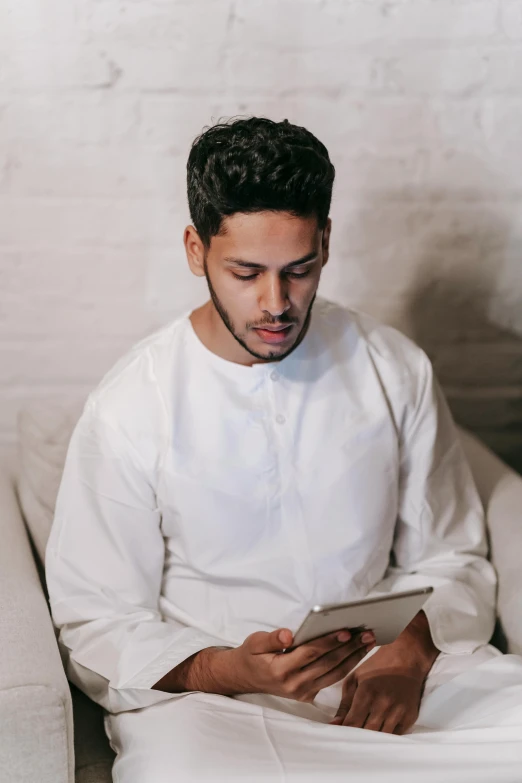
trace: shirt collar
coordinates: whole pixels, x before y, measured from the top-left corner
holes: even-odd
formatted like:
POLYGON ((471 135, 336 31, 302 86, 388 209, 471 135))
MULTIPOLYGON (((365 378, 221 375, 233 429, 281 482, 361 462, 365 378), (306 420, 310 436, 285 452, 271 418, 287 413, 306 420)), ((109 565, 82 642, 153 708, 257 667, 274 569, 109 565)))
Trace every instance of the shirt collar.
POLYGON ((197 335, 190 319, 191 310, 183 315, 185 323, 187 337, 191 348, 202 358, 228 377, 239 382, 256 383, 269 375, 275 370, 281 375, 285 375, 285 369, 290 367, 298 356, 302 359, 306 344, 309 340, 312 323, 310 323, 307 333, 297 348, 290 354, 280 361, 260 362, 249 366, 229 361, 218 355, 206 347, 197 335))

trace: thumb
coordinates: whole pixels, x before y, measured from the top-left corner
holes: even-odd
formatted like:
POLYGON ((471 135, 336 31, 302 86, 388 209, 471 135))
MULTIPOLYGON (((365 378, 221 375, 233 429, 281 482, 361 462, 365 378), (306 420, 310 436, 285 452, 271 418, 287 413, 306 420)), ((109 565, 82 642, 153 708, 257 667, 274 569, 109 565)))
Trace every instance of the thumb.
POLYGON ((332 721, 330 721, 330 725, 341 725, 343 722, 351 707, 357 686, 355 680, 348 676, 343 683, 342 698, 336 714, 332 721))
POLYGON ((293 634, 289 629, 285 628, 269 632, 255 632, 248 637, 248 645, 251 653, 258 654, 274 652, 278 652, 290 646, 293 640, 293 634))

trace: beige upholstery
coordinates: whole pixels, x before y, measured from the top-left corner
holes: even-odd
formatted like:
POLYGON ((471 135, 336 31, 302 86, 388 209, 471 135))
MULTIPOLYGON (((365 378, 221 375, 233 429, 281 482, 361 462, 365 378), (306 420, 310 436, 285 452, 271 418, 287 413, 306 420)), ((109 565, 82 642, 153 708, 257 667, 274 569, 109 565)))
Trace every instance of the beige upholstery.
POLYGON ((0 595, 0 783, 112 783, 111 771, 114 755, 104 734, 102 710, 74 687, 70 689, 65 676, 47 603, 24 524, 14 481, 13 466, 16 462, 16 451, 6 451, 0 459, 0 595))
POLYGON ((522 570, 521 566, 522 538, 522 477, 509 468, 476 438, 466 432, 461 432, 462 441, 486 512, 490 547, 490 558, 497 569, 498 581, 497 613, 506 643, 505 651, 522 655, 522 570))
POLYGON ((4 464, 0 473, 0 524, 1 528, 0 567, 0 780, 12 783, 63 783, 74 780, 72 710, 69 689, 60 658, 46 600, 42 590, 7 464, 4 464))
POLYGON ((83 408, 84 400, 80 399, 68 402, 57 400, 51 401, 44 401, 21 410, 18 416, 18 456, 19 462, 17 484, 20 501, 33 543, 42 563, 54 513, 54 509, 70 437, 83 408))
MULTIPOLYGON (((15 783, 110 783, 113 754, 103 732, 101 709, 73 687, 69 690, 61 662, 47 605, 22 519, 23 513, 41 564, 49 530, 69 439, 84 402, 76 399, 71 405, 62 402, 45 403, 22 412, 19 419, 19 440, 17 460, 12 451, 0 466, 0 532, 2 543, 0 550, 0 708, 0 779, 15 783), (73 748, 73 704, 74 708, 74 753, 73 748)), ((522 574, 519 563, 522 546, 522 478, 510 470, 478 441, 467 433, 462 433, 462 438, 487 514, 492 558, 499 576, 498 613, 505 639, 505 650, 522 654, 522 574)))

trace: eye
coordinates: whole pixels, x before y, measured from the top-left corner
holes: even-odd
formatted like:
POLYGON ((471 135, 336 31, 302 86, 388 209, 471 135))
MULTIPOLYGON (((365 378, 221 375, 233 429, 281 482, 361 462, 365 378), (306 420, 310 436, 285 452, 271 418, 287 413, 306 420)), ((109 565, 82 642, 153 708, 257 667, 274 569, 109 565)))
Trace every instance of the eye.
MULTIPOLYGON (((309 275, 312 270, 308 269, 302 272, 287 272, 286 275, 293 278, 303 278, 309 275)), ((232 274, 236 279, 244 281, 249 281, 254 279, 259 275, 256 273, 249 275, 240 275, 233 272, 232 274)))
POLYGON ((232 272, 233 276, 237 279, 246 281, 254 279, 257 275, 258 274, 247 275, 249 276, 239 275, 237 274, 232 272))

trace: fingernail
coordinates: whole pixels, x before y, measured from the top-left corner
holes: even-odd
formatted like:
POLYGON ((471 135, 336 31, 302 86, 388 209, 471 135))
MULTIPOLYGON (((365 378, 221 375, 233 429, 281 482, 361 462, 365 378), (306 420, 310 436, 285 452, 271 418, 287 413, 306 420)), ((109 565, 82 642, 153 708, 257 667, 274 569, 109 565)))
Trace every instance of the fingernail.
POLYGON ((375 639, 374 635, 370 632, 364 632, 361 638, 364 643, 373 642, 375 639))
POLYGON ((338 719, 336 718, 330 722, 330 725, 339 725, 343 722, 342 721, 339 717, 338 719))
POLYGON ((342 642, 348 641, 351 637, 351 635, 349 631, 343 631, 338 634, 337 639, 342 642))

